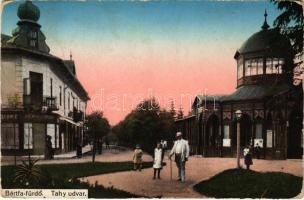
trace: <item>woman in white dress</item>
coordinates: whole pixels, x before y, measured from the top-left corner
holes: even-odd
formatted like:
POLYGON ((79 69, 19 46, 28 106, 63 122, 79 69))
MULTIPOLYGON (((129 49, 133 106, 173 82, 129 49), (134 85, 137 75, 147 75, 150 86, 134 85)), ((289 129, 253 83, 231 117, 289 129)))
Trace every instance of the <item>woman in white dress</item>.
POLYGON ((163 151, 161 147, 161 144, 159 143, 158 142, 157 146, 154 151, 154 162, 153 166, 154 170, 154 174, 153 179, 155 179, 156 177, 156 173, 157 175, 158 180, 159 178, 160 180, 160 172, 162 168, 163 156, 163 151))

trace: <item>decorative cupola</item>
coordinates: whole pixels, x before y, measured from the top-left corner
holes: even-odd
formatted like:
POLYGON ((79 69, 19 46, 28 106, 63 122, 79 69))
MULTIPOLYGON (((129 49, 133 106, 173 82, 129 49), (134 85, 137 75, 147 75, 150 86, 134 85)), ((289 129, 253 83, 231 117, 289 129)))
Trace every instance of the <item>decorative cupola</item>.
POLYGON ((292 64, 293 52, 292 47, 288 38, 281 34, 279 29, 275 28, 270 28, 267 22, 267 13, 265 9, 264 18, 264 22, 259 31, 250 36, 236 52, 234 57, 237 62, 237 87, 244 85, 264 85, 271 84, 275 81, 279 81, 283 76, 284 72, 290 71, 292 64))
POLYGON ((34 5, 31 1, 26 1, 22 3, 21 3, 18 8, 17 14, 20 19, 17 24, 19 26, 13 30, 12 33, 12 37, 11 39, 7 41, 7 46, 8 45, 25 48, 42 52, 47 53, 49 53, 50 49, 46 43, 45 41, 46 39, 44 35, 40 30, 41 26, 38 22, 38 21, 40 17, 40 11, 38 7, 34 5))

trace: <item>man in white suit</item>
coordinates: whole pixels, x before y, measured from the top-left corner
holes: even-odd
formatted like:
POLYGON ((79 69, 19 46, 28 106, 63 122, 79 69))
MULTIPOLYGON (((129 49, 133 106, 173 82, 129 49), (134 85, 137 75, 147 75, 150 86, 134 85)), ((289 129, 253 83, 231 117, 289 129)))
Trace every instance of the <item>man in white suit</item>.
POLYGON ((182 137, 182 133, 181 132, 177 132, 176 135, 176 140, 172 149, 169 156, 169 159, 171 159, 172 155, 175 155, 175 160, 178 170, 178 180, 182 182, 186 181, 185 180, 185 164, 188 159, 189 155, 189 146, 188 141, 183 139, 182 137))

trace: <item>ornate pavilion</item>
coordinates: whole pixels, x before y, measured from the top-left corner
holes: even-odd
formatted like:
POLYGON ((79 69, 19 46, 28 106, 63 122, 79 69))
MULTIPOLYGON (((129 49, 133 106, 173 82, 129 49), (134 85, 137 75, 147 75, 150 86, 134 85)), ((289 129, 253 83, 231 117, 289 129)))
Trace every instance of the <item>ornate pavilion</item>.
POLYGON ((237 64, 237 82, 236 91, 230 95, 216 96, 198 95, 193 102, 191 114, 185 118, 176 120, 176 125, 178 130, 183 132, 185 137, 189 142, 192 154, 202 155, 206 157, 232 157, 236 155, 236 123, 235 110, 241 110, 243 114, 240 120, 240 141, 241 149, 250 144, 252 148, 259 146, 261 158, 270 159, 302 158, 303 153, 303 146, 302 142, 303 136, 302 130, 303 106, 303 95, 301 87, 292 86, 292 78, 293 60, 294 54, 290 43, 288 39, 280 33, 278 29, 269 27, 267 23, 267 13, 265 12, 265 20, 261 30, 249 37, 239 49, 235 53, 234 58, 237 64))

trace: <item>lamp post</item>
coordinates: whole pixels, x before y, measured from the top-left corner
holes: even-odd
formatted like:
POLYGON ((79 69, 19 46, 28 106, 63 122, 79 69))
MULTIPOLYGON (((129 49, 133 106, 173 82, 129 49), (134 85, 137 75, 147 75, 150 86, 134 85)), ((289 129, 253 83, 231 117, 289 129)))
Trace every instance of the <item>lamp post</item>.
POLYGON ((239 170, 240 166, 240 120, 242 116, 242 112, 241 110, 237 110, 235 113, 237 120, 237 167, 239 170))

